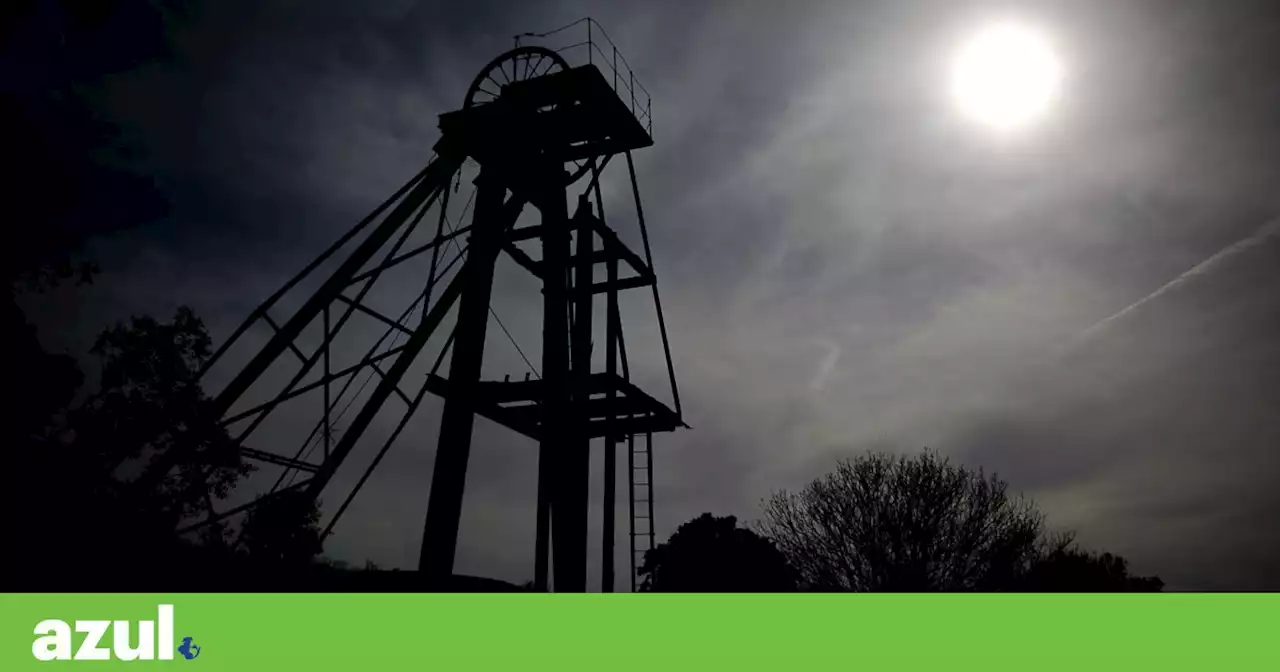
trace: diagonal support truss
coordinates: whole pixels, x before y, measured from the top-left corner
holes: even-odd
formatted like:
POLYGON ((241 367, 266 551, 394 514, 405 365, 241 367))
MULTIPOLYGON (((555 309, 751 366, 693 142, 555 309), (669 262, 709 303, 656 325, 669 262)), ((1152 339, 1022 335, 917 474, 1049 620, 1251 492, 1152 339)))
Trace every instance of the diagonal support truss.
MULTIPOLYGON (((387 400, 393 393, 405 404, 396 437, 429 391, 441 392, 441 385, 428 380, 407 392, 402 386, 406 373, 450 313, 468 283, 462 273, 449 274, 468 257, 469 244, 458 245, 457 238, 474 230, 472 224, 455 228, 448 223, 447 204, 459 162, 436 158, 427 169, 398 192, 400 203, 385 203, 374 212, 389 212, 380 223, 372 216, 355 227, 357 232, 375 222, 371 232, 283 326, 267 313, 284 294, 280 291, 252 313, 246 325, 260 321, 270 327, 272 338, 219 394, 218 403, 224 410, 223 426, 236 427, 235 438, 244 457, 284 468, 269 491, 254 501, 268 501, 283 491, 299 491, 314 499, 324 490, 387 400), (321 416, 300 446, 291 455, 250 448, 245 445, 279 407, 320 389, 324 396, 321 416), (430 255, 429 279, 419 296, 394 319, 362 301, 385 271, 430 255), (335 338, 354 314, 365 315, 386 328, 383 334, 357 363, 335 370, 330 361, 335 338), (241 389, 245 389, 283 352, 292 353, 302 366, 273 397, 243 410, 231 411, 241 389), (436 235, 431 241, 401 253, 408 239, 433 205, 439 205, 436 235), (368 370, 379 380, 358 408, 350 423, 339 431, 335 423, 363 391, 364 386, 349 394, 359 377, 368 370), (322 324, 321 343, 308 354, 300 345, 298 337, 318 315, 322 324), (376 265, 366 268, 379 250, 395 240, 376 265), (307 375, 322 362, 320 378, 305 383, 307 375), (298 473, 310 474, 300 491, 293 482, 298 473), (440 252, 448 244, 457 252, 444 262, 440 252), (318 446, 324 446, 319 463, 307 459, 318 446), (342 381, 342 386, 334 395, 333 384, 342 381), (345 293, 352 287, 359 287, 354 296, 345 293), (421 319, 414 323, 411 316, 420 311, 421 319), (348 405, 338 411, 345 397, 348 405)), ((490 215, 502 232, 510 228, 524 207, 523 197, 511 196, 490 215)), ((365 474, 329 524, 331 530, 369 475, 365 474)), ((219 514, 211 510, 202 525, 245 511, 244 505, 219 514)), ((334 246, 307 268, 314 271, 341 246, 334 246)), ((433 376, 454 339, 451 333, 433 369, 433 376)), ((388 441, 375 460, 375 467, 392 443, 388 441)), ((303 280, 305 273, 286 284, 286 290, 303 280)), ((341 242, 352 242, 356 237, 348 233, 341 242)), ((222 357, 230 346, 225 344, 216 355, 222 357)), ((249 330, 243 325, 234 336, 238 337, 249 330)))
MULTIPOLYGON (((271 338, 221 391, 215 402, 223 415, 223 426, 238 426, 234 435, 244 457, 285 468, 267 494, 254 501, 264 501, 277 495, 296 472, 312 473, 303 492, 313 497, 322 490, 387 396, 395 393, 405 403, 406 420, 427 388, 423 384, 413 397, 399 386, 404 373, 447 315, 462 285, 456 276, 432 302, 432 291, 467 254, 463 245, 448 263, 440 264, 440 248, 471 229, 464 226, 445 235, 440 230, 432 241, 403 253, 399 252, 431 207, 439 203, 441 229, 445 220, 450 184, 462 162, 437 156, 427 167, 256 310, 207 363, 202 376, 259 320, 271 328, 271 338), (304 442, 290 456, 243 445, 282 404, 323 389, 322 415, 304 442), (431 268, 425 290, 394 320, 362 301, 385 271, 430 254, 431 268), (371 317, 387 330, 358 362, 335 371, 331 360, 335 338, 355 313, 371 317), (345 247, 358 240, 353 251, 282 326, 268 312, 285 295, 345 247), (283 387, 270 398, 245 410, 231 410, 282 352, 292 353, 302 366, 283 387), (381 381, 348 428, 335 437, 335 411, 359 376, 369 370, 381 381), (320 344, 307 355, 299 337, 318 317, 322 324, 320 344), (319 464, 307 461, 306 456, 318 446, 317 437, 324 448, 319 464), (378 263, 367 269, 372 258, 394 238, 394 243, 378 263), (322 362, 319 380, 302 382, 322 362), (407 320, 420 309, 423 319, 415 326, 407 320), (407 343, 396 345, 388 336, 409 336, 407 343), (331 386, 346 379, 336 398, 331 386), (346 295, 345 289, 359 285, 355 296, 346 295), (362 241, 357 237, 362 231, 370 231, 362 241), (335 307, 339 308, 336 323, 332 314, 335 307)), ((242 505, 219 515, 211 510, 203 525, 245 509, 242 505)))
MULTIPOLYGON (((649 132, 593 65, 571 68, 553 51, 523 46, 494 60, 476 81, 489 81, 507 59, 525 66, 525 80, 505 82, 478 104, 474 84, 463 109, 441 115, 437 154, 425 168, 254 311, 205 366, 206 373, 261 322, 266 339, 219 391, 212 404, 244 456, 276 469, 274 484, 257 498, 217 513, 210 502, 207 518, 180 530, 184 533, 293 493, 316 501, 376 422, 391 419, 390 432, 325 526, 327 538, 430 392, 445 399, 420 563, 429 586, 442 587, 452 572, 474 416, 485 417, 539 442, 535 587, 548 589, 553 555, 556 591, 585 591, 590 453, 603 439, 606 511, 616 507, 619 445, 627 444, 634 583, 637 504, 651 517, 651 482, 637 480, 635 436, 669 431, 685 426, 631 150, 653 144, 649 132), (675 411, 643 391, 632 381, 618 302, 619 293, 647 287, 653 296, 675 411), (542 284, 542 359, 539 373, 491 306, 496 258, 504 254, 542 284), (618 154, 625 154, 644 252, 634 253, 606 223, 600 183, 603 168, 618 154), (494 320, 538 379, 521 382, 481 380, 488 320, 494 320), (449 204, 469 163, 480 169, 475 191, 453 223, 449 204), (448 334, 428 374, 414 368, 439 331, 448 334), (592 177, 570 217, 568 188, 589 170, 592 177), (419 225, 433 208, 438 214, 433 238, 414 240, 419 225), (538 225, 514 227, 526 204, 535 206, 542 218, 538 225), (598 334, 604 331, 604 371, 593 371, 598 334), (532 54, 561 69, 528 68, 532 54), (522 240, 541 245, 541 257, 518 245, 522 240), (311 424, 301 446, 286 440, 311 424), (301 293, 310 286, 300 303, 287 307, 285 297, 301 293), (409 272, 412 284, 387 279, 409 272), (299 409, 317 417, 300 425, 299 409), (449 378, 437 375, 448 356, 449 378), (463 221, 475 202, 472 222, 463 221)), ((611 513, 605 516, 603 590, 613 590, 615 524, 611 513)), ((142 478, 163 478, 175 467, 176 454, 155 461, 142 478)))

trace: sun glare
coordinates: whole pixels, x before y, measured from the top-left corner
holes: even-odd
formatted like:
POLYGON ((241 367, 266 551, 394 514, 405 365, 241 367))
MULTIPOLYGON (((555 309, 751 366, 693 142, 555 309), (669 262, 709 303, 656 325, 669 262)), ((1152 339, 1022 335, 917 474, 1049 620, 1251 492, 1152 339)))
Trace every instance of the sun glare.
POLYGON ((999 129, 1020 128, 1041 117, 1051 109, 1059 95, 1062 76, 1062 67, 1048 40, 1034 29, 1009 23, 993 25, 973 35, 961 47, 954 60, 952 75, 952 92, 962 113, 976 122, 999 129))

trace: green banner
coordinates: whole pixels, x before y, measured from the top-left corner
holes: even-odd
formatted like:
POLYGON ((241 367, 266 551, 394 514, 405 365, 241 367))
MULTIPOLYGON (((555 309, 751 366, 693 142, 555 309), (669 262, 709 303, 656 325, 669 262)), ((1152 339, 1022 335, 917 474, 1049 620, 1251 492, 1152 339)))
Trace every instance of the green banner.
POLYGON ((1045 670, 1280 670, 1280 595, 1218 594, 1086 595, 357 595, 262 594, 174 595, 9 595, 0 595, 0 670, 7 672, 93 662, 95 668, 181 667, 191 670, 647 670, 797 670, 814 669, 1045 670))

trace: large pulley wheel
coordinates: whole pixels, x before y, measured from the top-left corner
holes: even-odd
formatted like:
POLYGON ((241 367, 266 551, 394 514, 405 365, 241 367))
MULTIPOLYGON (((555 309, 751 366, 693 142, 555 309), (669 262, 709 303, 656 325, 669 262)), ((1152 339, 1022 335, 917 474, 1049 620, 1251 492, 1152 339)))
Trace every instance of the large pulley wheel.
MULTIPOLYGON (((568 71, 571 66, 556 52, 540 46, 523 46, 504 53, 485 66, 473 81, 466 95, 464 109, 495 102, 501 97, 506 87, 517 82, 526 81, 558 72, 568 71)), ((591 170, 592 159, 579 159, 571 162, 566 162, 566 186, 575 183, 591 170)))

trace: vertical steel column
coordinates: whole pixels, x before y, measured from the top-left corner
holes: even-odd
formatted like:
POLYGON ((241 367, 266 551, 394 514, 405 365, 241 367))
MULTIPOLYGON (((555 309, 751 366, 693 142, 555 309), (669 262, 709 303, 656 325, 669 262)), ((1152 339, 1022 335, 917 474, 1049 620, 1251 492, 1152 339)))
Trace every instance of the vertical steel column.
MULTIPOLYGON (((648 485, 648 490, 647 505, 649 525, 648 534, 649 539, 648 548, 652 549, 656 548, 656 533, 654 515, 654 491, 653 486, 654 478, 652 450, 653 440, 653 435, 651 431, 646 433, 646 478, 648 485)), ((652 419, 652 413, 648 415, 652 419)))
MULTIPOLYGON (((552 517, 555 513, 562 471, 560 464, 563 451, 567 446, 569 404, 568 277, 570 246, 567 206, 563 182, 563 166, 553 166, 544 173, 553 177, 541 190, 540 201, 536 203, 541 213, 542 229, 544 300, 541 418, 538 475, 538 508, 535 568, 535 589, 548 590, 548 567, 551 549, 552 517)), ((568 560, 562 561, 561 526, 555 526, 556 539, 555 589, 560 590, 573 582, 561 576, 568 560)))
POLYGON ((547 416, 545 407, 543 413, 544 424, 543 429, 544 436, 540 442, 538 470, 536 522, 535 539, 535 553, 534 592, 547 592, 549 588, 549 549, 551 502, 550 495, 554 470, 552 448, 545 436, 547 430, 545 422, 547 416))
POLYGON ((635 486, 634 472, 635 466, 634 435, 628 434, 626 438, 627 442, 627 463, 629 498, 629 524, 630 560, 631 576, 630 580, 632 592, 636 592, 639 565, 636 560, 636 535, 635 486))
POLYGON ((602 592, 614 592, 615 566, 615 553, 617 442, 614 409, 616 394, 612 381, 616 375, 617 345, 617 291, 615 286, 618 279, 618 259, 612 256, 607 259, 607 283, 611 288, 607 293, 606 316, 606 372, 610 385, 606 392, 606 408, 604 456, 604 495, 602 545, 603 549, 602 568, 602 592))
POLYGON ((568 443, 563 447, 562 475, 563 479, 553 511, 556 542, 556 592, 584 592, 586 588, 586 545, 588 531, 590 446, 589 425, 589 392, 592 342, 593 265, 584 262, 591 257, 594 246, 594 229, 584 221, 593 216, 591 204, 583 193, 574 217, 581 220, 576 227, 575 277, 573 289, 574 302, 571 344, 572 426, 566 436, 568 443))
POLYGON ((460 271, 464 286, 459 302, 449 380, 449 393, 444 406, 420 557, 419 567, 429 588, 435 590, 443 588, 452 577, 474 418, 473 401, 481 372, 495 264, 501 248, 504 229, 503 205, 506 187, 488 172, 482 172, 476 181, 478 192, 468 255, 460 271))

